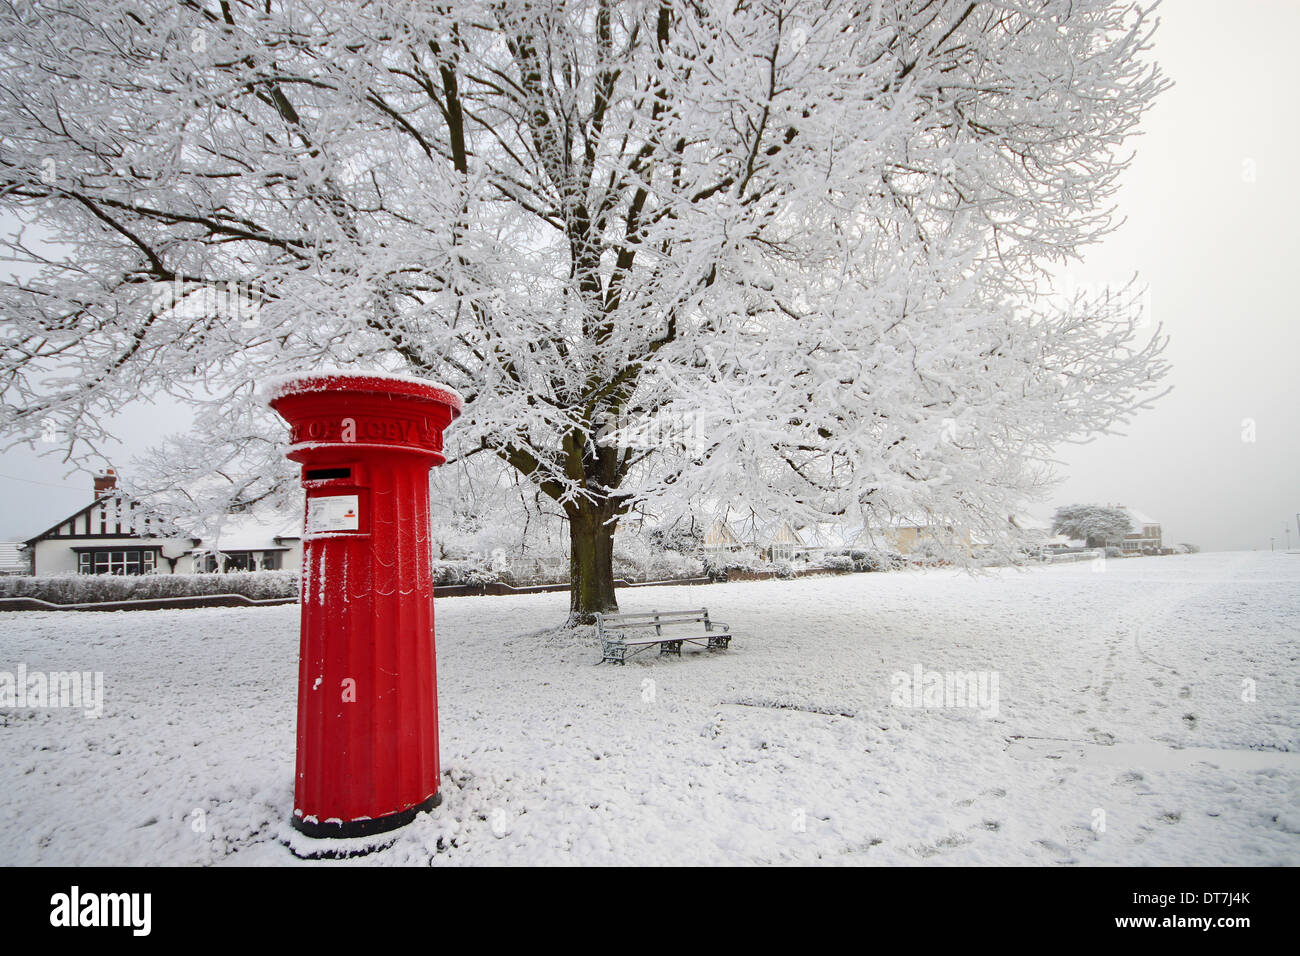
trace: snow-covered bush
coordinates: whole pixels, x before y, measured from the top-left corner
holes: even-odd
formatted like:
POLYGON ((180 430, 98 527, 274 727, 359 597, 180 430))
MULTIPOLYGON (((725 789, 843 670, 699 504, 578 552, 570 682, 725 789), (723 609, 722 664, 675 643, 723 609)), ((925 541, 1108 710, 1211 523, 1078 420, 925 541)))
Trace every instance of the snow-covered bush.
POLYGON ((880 572, 900 569, 906 566, 907 561, 901 553, 890 550, 873 549, 861 553, 861 558, 855 557, 859 552, 854 552, 855 567, 868 572, 880 572))
POLYGON ((829 554, 823 556, 819 565, 827 570, 843 572, 849 572, 857 570, 854 560, 848 554, 829 554))
MULTIPOLYGON (((643 568, 645 578, 649 580, 664 580, 680 578, 699 577, 703 572, 703 562, 699 556, 668 550, 653 555, 648 563, 643 568)), ((616 577, 620 575, 616 566, 616 577)))
POLYGON ((748 548, 743 548, 732 551, 706 554, 703 559, 704 572, 715 579, 725 579, 726 572, 737 571, 758 572, 772 570, 772 566, 761 558, 755 550, 748 548))
POLYGON ((434 562, 434 583, 438 586, 455 586, 459 585, 482 586, 502 581, 503 573, 492 568, 485 559, 477 558, 456 561, 450 560, 434 562))
MULTIPOLYGON (((823 554, 820 564, 825 567, 863 572, 887 570, 894 566, 892 560, 886 557, 886 553, 863 548, 843 548, 834 550, 829 550, 823 554)), ((903 563, 900 555, 894 555, 898 560, 898 567, 903 563)))
POLYGON ((20 576, 0 578, 0 597, 29 597, 58 604, 91 603, 226 594, 240 594, 255 600, 297 597, 299 585, 299 573, 295 571, 243 571, 220 574, 70 575, 30 577, 20 576))

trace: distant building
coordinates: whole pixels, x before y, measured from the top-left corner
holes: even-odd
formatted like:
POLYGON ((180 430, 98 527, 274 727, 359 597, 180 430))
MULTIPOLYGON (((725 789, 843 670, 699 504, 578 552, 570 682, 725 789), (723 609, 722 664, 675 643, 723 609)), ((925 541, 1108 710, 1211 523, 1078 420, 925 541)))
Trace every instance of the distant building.
POLYGON ((1026 547, 1040 554, 1053 554, 1083 549, 1086 543, 1081 539, 1071 539, 1066 535, 1053 532, 1052 520, 1025 514, 1013 514, 1008 516, 1008 523, 1024 535, 1026 547))
POLYGON ((1131 554, 1160 554, 1163 549, 1161 524, 1143 513, 1120 504, 1113 507, 1123 508, 1132 518, 1135 530, 1126 535, 1119 545, 1123 552, 1131 554))
POLYGON ((23 542, 13 541, 0 541, 0 575, 26 575, 31 573, 29 555, 24 546, 23 542))
POLYGON ((743 542, 739 539, 726 521, 718 520, 713 523, 705 534, 703 542, 703 549, 708 553, 717 554, 741 550, 744 546, 743 542))
POLYGON ((764 561, 787 562, 799 557, 814 558, 820 553, 856 549, 869 550, 888 549, 907 556, 931 544, 949 549, 970 551, 972 546, 971 530, 938 523, 925 518, 901 516, 888 522, 867 527, 830 522, 797 527, 788 519, 778 519, 765 523, 747 520, 739 524, 739 532, 727 521, 716 520, 704 535, 703 549, 707 555, 753 549, 764 561))
POLYGON ((1041 547, 1044 552, 1056 553, 1082 549, 1087 546, 1082 539, 1071 539, 1061 533, 1044 539, 1041 547))
POLYGON ((154 513, 141 502, 117 490, 117 476, 111 468, 94 479, 92 503, 24 542, 24 552, 30 556, 30 569, 23 572, 38 575, 70 574, 115 574, 126 575, 219 572, 240 570, 299 569, 301 562, 301 535, 299 519, 273 513, 261 515, 243 513, 227 516, 211 536, 194 536, 154 513))
POLYGON ((905 556, 924 548, 928 544, 934 544, 947 549, 964 549, 969 551, 972 543, 970 529, 934 524, 922 519, 900 519, 881 530, 881 534, 892 543, 896 551, 905 556))
POLYGON ((787 521, 781 520, 764 535, 761 547, 761 553, 766 560, 774 562, 790 562, 795 556, 796 552, 802 552, 807 548, 800 534, 787 521))

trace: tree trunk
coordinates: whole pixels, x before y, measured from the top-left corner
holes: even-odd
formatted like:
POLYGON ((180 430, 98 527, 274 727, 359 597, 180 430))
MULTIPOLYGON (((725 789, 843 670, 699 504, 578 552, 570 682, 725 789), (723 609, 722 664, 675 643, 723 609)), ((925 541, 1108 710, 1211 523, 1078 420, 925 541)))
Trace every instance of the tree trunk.
POLYGON ((570 575, 571 606, 568 626, 593 623, 596 612, 610 613, 618 610, 614 589, 612 560, 615 523, 613 510, 590 504, 582 504, 568 514, 571 546, 570 575))

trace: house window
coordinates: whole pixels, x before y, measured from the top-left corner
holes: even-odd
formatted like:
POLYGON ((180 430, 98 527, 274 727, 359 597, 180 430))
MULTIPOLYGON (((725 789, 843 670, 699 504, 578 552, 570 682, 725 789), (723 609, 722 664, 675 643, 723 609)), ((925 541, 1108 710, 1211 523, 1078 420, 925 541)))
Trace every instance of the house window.
POLYGON ((256 560, 253 552, 235 552, 225 554, 224 571, 245 571, 254 570, 256 566, 256 560))
POLYGON ((151 573, 156 569, 156 552, 148 550, 124 549, 122 550, 101 550, 80 552, 78 558, 78 571, 82 574, 102 574, 135 575, 151 573))
POLYGON ((278 570, 280 566, 280 553, 275 551, 232 551, 221 553, 221 563, 219 568, 217 555, 209 553, 202 557, 199 569, 202 573, 208 573, 262 570, 278 570))

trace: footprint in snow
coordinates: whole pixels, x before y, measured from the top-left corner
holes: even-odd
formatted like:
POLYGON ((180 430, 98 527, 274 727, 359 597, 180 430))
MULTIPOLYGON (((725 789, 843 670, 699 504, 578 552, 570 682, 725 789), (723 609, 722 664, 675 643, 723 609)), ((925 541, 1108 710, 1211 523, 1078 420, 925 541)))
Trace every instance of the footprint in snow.
POLYGON ((919 856, 926 859, 934 857, 947 850, 956 849, 970 842, 964 835, 954 833, 937 840, 934 845, 924 845, 913 847, 913 851, 919 856))
POLYGON ((1077 864, 1078 860, 1072 854, 1070 849, 1056 842, 1046 839, 1034 840, 1033 843, 1052 854, 1054 858, 1053 862, 1065 865, 1077 864))

